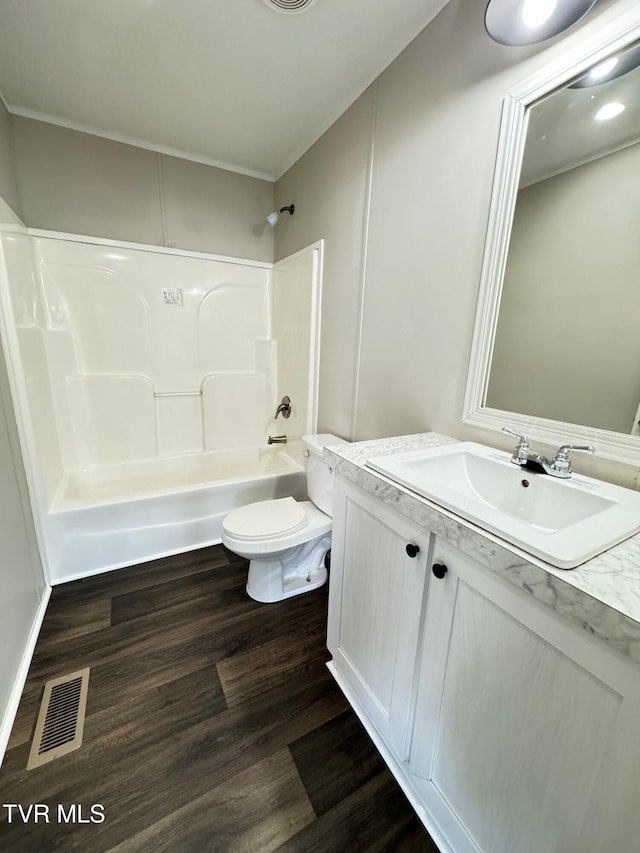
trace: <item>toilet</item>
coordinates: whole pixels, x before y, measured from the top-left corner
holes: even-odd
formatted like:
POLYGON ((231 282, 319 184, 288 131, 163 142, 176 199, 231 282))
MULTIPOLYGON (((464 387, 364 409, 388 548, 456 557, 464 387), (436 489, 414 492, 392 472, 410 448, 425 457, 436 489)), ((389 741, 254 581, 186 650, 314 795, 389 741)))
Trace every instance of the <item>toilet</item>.
POLYGON ((262 603, 276 602, 321 587, 327 580, 325 557, 331 546, 334 478, 333 471, 323 461, 324 446, 349 443, 331 434, 302 436, 305 448, 308 501, 297 501, 293 497, 253 503, 232 511, 224 518, 222 540, 227 548, 236 554, 250 560, 248 579, 246 589, 250 597, 262 603))

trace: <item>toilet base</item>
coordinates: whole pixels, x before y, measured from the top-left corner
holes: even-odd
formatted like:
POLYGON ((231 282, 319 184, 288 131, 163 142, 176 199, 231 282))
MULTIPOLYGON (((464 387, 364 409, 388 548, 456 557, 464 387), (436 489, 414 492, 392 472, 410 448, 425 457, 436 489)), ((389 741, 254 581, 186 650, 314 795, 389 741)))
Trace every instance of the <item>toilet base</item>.
POLYGON ((269 560, 253 559, 250 563, 246 591, 251 598, 262 603, 274 603, 316 589, 323 585, 327 579, 327 571, 324 565, 324 556, 331 546, 331 534, 325 534, 315 539, 293 548, 276 558, 269 560))

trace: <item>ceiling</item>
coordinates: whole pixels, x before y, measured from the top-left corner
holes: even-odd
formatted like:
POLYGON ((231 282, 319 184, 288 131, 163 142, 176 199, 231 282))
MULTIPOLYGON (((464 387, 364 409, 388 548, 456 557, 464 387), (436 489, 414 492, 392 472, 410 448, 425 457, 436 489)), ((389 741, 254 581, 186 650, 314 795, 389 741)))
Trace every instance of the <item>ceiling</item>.
POLYGON ((0 91, 11 112, 275 180, 298 159, 446 4, 445 0, 316 0, 298 14, 277 12, 260 0, 0 0, 0 91))

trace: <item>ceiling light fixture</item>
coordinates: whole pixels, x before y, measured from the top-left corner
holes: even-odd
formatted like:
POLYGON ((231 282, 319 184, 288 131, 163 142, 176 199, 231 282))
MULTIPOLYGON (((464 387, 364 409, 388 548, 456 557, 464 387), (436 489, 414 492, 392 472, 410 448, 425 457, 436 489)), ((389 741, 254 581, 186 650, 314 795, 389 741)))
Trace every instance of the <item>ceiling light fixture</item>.
POLYGON ((621 77, 640 66, 640 47, 637 43, 630 48, 597 64, 570 86, 571 89, 587 88, 599 85, 621 77))
POLYGON ((494 40, 503 45, 514 46, 534 44, 556 36, 573 25, 585 15, 597 0, 490 0, 485 13, 485 26, 488 33, 494 40))
POLYGON ((619 102, 610 102, 601 107, 595 115, 595 119, 599 121, 607 120, 615 117, 623 112, 625 108, 625 105, 619 102))
POLYGON ((263 0, 273 11, 288 13, 298 13, 306 10, 316 0, 263 0))
POLYGON ((590 80, 599 82, 606 78, 618 63, 619 61, 617 57, 613 57, 602 62, 593 68, 589 73, 590 80))
POLYGON ((293 217, 295 210, 295 204, 290 204, 292 205, 285 206, 276 211, 271 212, 266 218, 267 223, 272 226, 275 226, 279 220, 281 213, 287 212, 293 217))
POLYGON ((557 5, 557 0, 525 0, 522 10, 522 18, 526 26, 531 29, 535 29, 547 22, 555 10, 557 5))

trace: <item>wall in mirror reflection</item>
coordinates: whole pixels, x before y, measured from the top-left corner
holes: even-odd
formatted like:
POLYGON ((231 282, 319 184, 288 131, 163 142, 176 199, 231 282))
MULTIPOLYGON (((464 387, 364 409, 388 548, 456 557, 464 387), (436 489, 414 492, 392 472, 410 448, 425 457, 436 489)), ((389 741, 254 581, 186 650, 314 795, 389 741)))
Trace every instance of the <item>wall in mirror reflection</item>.
POLYGON ((640 180, 640 144, 636 144, 521 189, 518 194, 501 301, 486 403, 491 407, 629 434, 639 432, 637 425, 640 396, 640 180))

